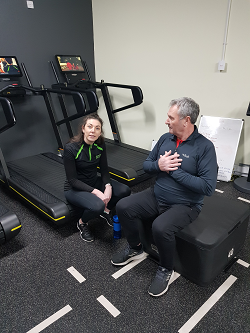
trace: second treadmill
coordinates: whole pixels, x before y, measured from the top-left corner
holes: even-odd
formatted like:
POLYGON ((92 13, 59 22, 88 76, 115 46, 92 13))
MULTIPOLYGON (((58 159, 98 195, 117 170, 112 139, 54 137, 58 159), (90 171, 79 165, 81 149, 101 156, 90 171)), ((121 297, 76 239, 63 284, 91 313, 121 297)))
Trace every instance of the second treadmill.
MULTIPOLYGON (((136 86, 101 82, 92 82, 85 60, 84 62, 79 55, 72 55, 68 56, 62 55, 57 55, 56 58, 61 72, 65 77, 67 82, 61 84, 52 60, 50 63, 58 84, 51 85, 54 88, 79 92, 83 94, 90 91, 101 90, 114 139, 105 139, 107 151, 107 157, 109 170, 111 177, 130 186, 134 185, 152 177, 153 176, 144 172, 143 167, 143 163, 146 159, 148 157, 149 151, 138 147, 126 144, 121 142, 119 131, 115 117, 115 113, 116 113, 141 104, 143 100, 143 95, 140 87, 136 86), (133 98, 133 103, 114 110, 109 93, 108 87, 113 87, 130 90, 133 98), (67 66, 69 62, 73 63, 71 67, 67 66)), ((63 148, 61 143, 58 147, 63 148)))
MULTIPOLYGON (((15 213, 11 212, 7 206, 0 201, 0 244, 4 244, 7 241, 14 237, 20 232, 21 228, 21 224, 18 218, 15 213)), ((4 117, 6 121, 6 124, 1 126, 0 133, 5 131, 15 125, 16 121, 13 107, 12 103, 6 98, 0 97, 0 108, 2 109, 4 117)), ((3 160, 3 155, 0 147, 0 162, 4 161, 3 160)), ((1 162, 1 167, 3 167, 2 164, 1 162)))

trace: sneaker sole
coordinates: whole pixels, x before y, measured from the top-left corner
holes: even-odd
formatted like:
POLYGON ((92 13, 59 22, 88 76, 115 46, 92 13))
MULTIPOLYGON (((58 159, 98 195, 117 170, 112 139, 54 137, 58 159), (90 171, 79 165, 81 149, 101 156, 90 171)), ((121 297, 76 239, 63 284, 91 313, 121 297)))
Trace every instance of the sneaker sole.
POLYGON ((108 218, 107 220, 104 216, 100 215, 101 218, 105 220, 107 224, 111 227, 112 227, 114 226, 110 224, 108 220, 108 218))
POLYGON ((82 237, 81 231, 79 227, 78 228, 78 224, 77 223, 77 228, 80 232, 80 238, 85 241, 88 242, 93 242, 94 240, 95 239, 89 240, 88 240, 82 237))
MULTIPOLYGON (((148 290, 149 295, 153 296, 154 297, 158 297, 162 295, 167 292, 167 291, 169 287, 169 283, 168 282, 167 288, 166 286, 165 290, 158 294, 154 294, 149 291, 148 290)), ((170 280, 172 277, 174 272, 173 271, 169 280, 170 282, 170 280)))
POLYGON ((147 254, 144 252, 140 254, 135 256, 131 257, 125 261, 121 263, 116 263, 111 260, 111 262, 113 265, 120 266, 125 265, 132 261, 136 260, 140 260, 141 259, 146 258, 147 254))
POLYGON ((80 238, 86 242, 93 242, 94 240, 95 239, 89 240, 88 240, 82 237, 80 233, 80 238))

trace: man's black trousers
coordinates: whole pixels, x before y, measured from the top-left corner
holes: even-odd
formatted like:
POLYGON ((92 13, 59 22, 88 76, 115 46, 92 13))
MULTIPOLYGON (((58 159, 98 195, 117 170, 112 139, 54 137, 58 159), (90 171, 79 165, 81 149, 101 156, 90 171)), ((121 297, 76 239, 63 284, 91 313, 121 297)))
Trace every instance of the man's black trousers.
POLYGON ((173 270, 173 263, 175 247, 175 234, 193 221, 198 217, 199 213, 196 208, 181 204, 171 205, 158 203, 154 194, 153 188, 150 188, 142 192, 124 198, 119 201, 116 206, 116 211, 128 242, 131 247, 135 247, 141 242, 140 239, 138 227, 138 221, 142 221, 153 219, 152 230, 154 240, 159 252, 160 262, 160 266, 167 268, 169 270, 173 270))

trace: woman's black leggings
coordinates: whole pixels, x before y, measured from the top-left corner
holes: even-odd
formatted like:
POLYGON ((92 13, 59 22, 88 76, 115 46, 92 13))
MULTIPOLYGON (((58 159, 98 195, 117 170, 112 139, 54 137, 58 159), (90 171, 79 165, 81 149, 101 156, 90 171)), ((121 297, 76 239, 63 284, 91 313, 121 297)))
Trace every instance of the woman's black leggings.
POLYGON ((151 188, 141 192, 130 196, 121 200, 117 203, 116 210, 119 219, 128 242, 131 247, 135 247, 141 242, 138 227, 138 223, 151 219, 153 220, 152 231, 154 240, 159 252, 160 261, 160 265, 172 271, 173 267, 173 263, 175 247, 175 234, 193 221, 198 217, 199 213, 196 208, 180 204, 172 205, 159 205, 155 197, 153 189, 151 188))
MULTIPOLYGON (((103 201, 95 195, 89 192, 73 190, 69 190, 64 192, 65 196, 69 203, 75 206, 83 209, 83 213, 81 218, 84 224, 88 222, 88 221, 97 217, 104 211, 105 205, 103 201)), ((111 210, 116 204, 120 199, 130 195, 131 191, 127 185, 120 183, 114 180, 111 180, 112 190, 112 196, 107 206, 107 208, 111 210)), ((98 179, 94 187, 102 191, 103 192, 105 187, 100 177, 98 179)))

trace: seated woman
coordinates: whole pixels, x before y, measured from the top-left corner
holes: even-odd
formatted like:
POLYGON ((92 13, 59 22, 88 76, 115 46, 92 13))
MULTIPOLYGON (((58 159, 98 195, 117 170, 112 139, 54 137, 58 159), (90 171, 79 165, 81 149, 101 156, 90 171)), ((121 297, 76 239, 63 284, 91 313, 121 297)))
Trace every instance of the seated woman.
POLYGON ((78 134, 72 138, 65 146, 63 159, 66 173, 65 192, 65 196, 68 202, 83 209, 82 217, 77 223, 77 227, 83 240, 89 242, 93 242, 94 238, 88 227, 88 221, 99 216, 105 219, 111 227, 113 224, 111 210, 121 198, 125 197, 130 195, 131 191, 129 187, 116 181, 110 179, 107 162, 106 149, 103 134, 103 121, 96 113, 85 116, 79 130, 78 134), (97 175, 97 171, 101 172, 101 177, 97 175))

